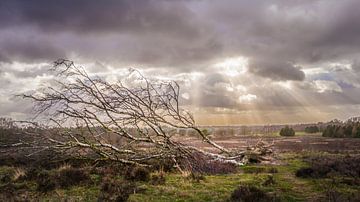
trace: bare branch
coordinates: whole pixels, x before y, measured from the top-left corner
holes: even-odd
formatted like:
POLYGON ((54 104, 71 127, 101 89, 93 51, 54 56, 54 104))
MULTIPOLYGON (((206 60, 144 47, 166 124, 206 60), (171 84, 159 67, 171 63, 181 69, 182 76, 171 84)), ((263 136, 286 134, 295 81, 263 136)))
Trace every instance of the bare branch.
POLYGON ((81 67, 76 66, 72 61, 62 59, 55 62, 52 70, 57 74, 56 84, 33 94, 24 95, 22 96, 35 102, 35 113, 47 116, 55 123, 58 128, 63 128, 64 124, 72 128, 76 122, 76 130, 62 130, 61 135, 47 138, 52 147, 61 150, 78 148, 87 149, 97 153, 103 158, 125 163, 140 164, 146 160, 153 158, 164 158, 187 157, 196 151, 215 159, 230 160, 236 159, 241 153, 230 151, 211 140, 207 134, 196 126, 193 116, 188 112, 180 107, 179 99, 180 87, 176 81, 169 81, 149 80, 136 70, 131 70, 129 76, 135 79, 131 82, 121 81, 110 83, 100 78, 91 76, 81 67), (169 133, 175 129, 195 130, 198 138, 219 151, 215 153, 207 152, 195 147, 190 146, 180 140, 169 133), (114 144, 103 136, 110 135, 120 138, 121 142, 114 144))

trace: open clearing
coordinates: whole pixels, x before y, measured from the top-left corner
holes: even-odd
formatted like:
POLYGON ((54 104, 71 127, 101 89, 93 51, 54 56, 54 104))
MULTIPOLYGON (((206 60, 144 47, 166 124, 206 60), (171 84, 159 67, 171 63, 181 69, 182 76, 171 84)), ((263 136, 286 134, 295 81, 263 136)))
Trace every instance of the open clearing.
MULTIPOLYGON (((320 133, 312 134, 308 134, 300 133, 293 137, 283 137, 276 135, 267 136, 263 135, 252 135, 228 137, 215 137, 216 142, 227 148, 237 148, 242 149, 255 144, 260 140, 271 143, 274 142, 274 150, 281 153, 286 152, 299 152, 303 151, 324 152, 329 152, 333 153, 340 152, 340 153, 347 152, 355 152, 360 149, 360 139, 352 138, 332 138, 322 137, 320 133)), ((196 145, 201 146, 204 148, 206 144, 191 138, 187 138, 183 141, 187 142, 191 142, 192 145, 196 145)))

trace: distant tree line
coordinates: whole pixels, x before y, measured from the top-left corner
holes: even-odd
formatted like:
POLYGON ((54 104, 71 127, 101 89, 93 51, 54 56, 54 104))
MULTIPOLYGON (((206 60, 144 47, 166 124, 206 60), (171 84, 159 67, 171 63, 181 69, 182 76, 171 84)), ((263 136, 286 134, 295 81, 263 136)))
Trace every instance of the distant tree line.
POLYGON ((309 126, 305 128, 305 132, 308 133, 315 133, 320 132, 320 130, 318 126, 309 126))
POLYGON ((360 122, 347 122, 347 123, 340 125, 328 125, 323 131, 322 136, 327 137, 338 137, 340 138, 345 137, 349 137, 360 138, 360 122))

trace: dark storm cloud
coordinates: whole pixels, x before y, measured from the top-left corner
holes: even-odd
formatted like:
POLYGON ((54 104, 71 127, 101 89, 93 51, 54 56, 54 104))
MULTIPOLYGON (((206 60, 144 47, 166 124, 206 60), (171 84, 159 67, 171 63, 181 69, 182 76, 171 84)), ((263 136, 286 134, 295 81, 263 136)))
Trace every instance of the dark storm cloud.
POLYGON ((339 46, 349 45, 349 46, 354 48, 360 44, 360 38, 358 37, 360 34, 360 21, 357 19, 360 19, 360 13, 358 9, 360 6, 360 1, 354 0, 349 0, 342 2, 338 2, 338 4, 332 4, 338 6, 338 8, 333 8, 331 9, 327 19, 324 19, 327 24, 328 22, 328 28, 321 39, 319 39, 319 43, 315 45, 321 45, 328 46, 329 44, 339 46))
POLYGON ((352 66, 351 66, 354 71, 356 72, 360 72, 360 58, 359 60, 355 60, 352 64, 352 66))
POLYGON ((31 39, 17 39, 11 38, 6 40, 0 40, 0 62, 22 61, 25 62, 35 62, 33 61, 41 62, 48 61, 46 62, 57 60, 55 59, 65 57, 66 53, 62 50, 58 48, 53 46, 50 42, 47 43, 43 41, 39 41, 31 39))
POLYGON ((33 1, 19 0, 5 0, 0 3, 0 25, 5 27, 9 26, 30 25, 46 31, 58 32, 61 31, 72 31, 84 33, 116 31, 131 32, 142 32, 145 34, 171 32, 179 37, 192 36, 199 34, 195 26, 186 20, 194 14, 181 3, 175 1, 151 0, 111 0, 101 3, 97 0, 65 0, 61 1, 53 0, 37 0, 33 1))
MULTIPOLYGON (((266 0, 240 1, 231 0, 223 1, 212 1, 120 0, 111 0, 104 3, 94 0, 57 1, 53 0, 38 0, 34 1, 16 0, 5 0, 0 3, 0 26, 5 29, 18 29, 30 27, 37 31, 37 35, 49 38, 50 42, 45 44, 51 49, 66 50, 66 55, 73 53, 86 60, 117 61, 124 61, 129 64, 134 63, 152 67, 176 67, 182 69, 206 69, 212 61, 223 57, 240 55, 258 60, 266 60, 270 59, 275 63, 283 64, 289 61, 296 63, 310 63, 341 59, 352 59, 353 53, 358 52, 360 43, 358 35, 360 34, 359 13, 356 8, 360 7, 360 2, 356 0, 346 0, 342 1, 328 0, 302 1, 270 1, 266 0)), ((301 80, 303 75, 289 64, 289 76, 284 68, 276 68, 273 78, 283 80, 290 79, 301 80)), ((33 51, 33 58, 47 58, 46 53, 57 52, 44 47, 33 51)), ((0 52, 0 57, 4 60, 13 60, 14 50, 7 54, 0 52)), ((20 42, 12 48, 30 55, 27 50, 18 50, 24 45, 20 42)), ((268 74, 268 69, 265 65, 263 70, 258 69, 259 74, 268 74)))
POLYGON ((273 1, 258 0, 254 1, 231 1, 227 4, 221 1, 209 5, 205 12, 212 19, 218 24, 217 28, 221 35, 221 41, 227 44, 227 50, 231 52, 238 52, 251 57, 262 59, 274 58, 280 62, 293 61, 296 63, 313 63, 315 62, 334 61, 341 59, 351 59, 353 53, 356 53, 359 49, 360 42, 359 38, 360 30, 359 20, 360 15, 357 9, 360 5, 360 1, 352 0, 337 1, 333 0, 297 1, 273 1))
POLYGON ((0 62, 11 62, 11 60, 10 60, 6 57, 4 53, 0 52, 0 62))
MULTIPOLYGON (((4 53, 0 55, 5 60, 19 60, 23 58, 14 58, 15 54, 29 53, 23 57, 34 55, 33 59, 53 58, 47 55, 64 49, 67 57, 70 53, 91 62, 98 60, 112 63, 119 62, 130 64, 142 64, 142 66, 155 67, 159 66, 191 68, 195 66, 206 66, 210 60, 219 55, 222 49, 222 43, 218 41, 210 26, 200 18, 197 12, 193 10, 187 1, 145 0, 111 0, 101 4, 95 0, 58 1, 48 0, 25 1, 16 0, 12 1, 1 1, 0 6, 0 27, 6 30, 17 29, 18 33, 14 33, 14 37, 28 34, 20 29, 30 29, 38 35, 50 39, 49 43, 41 42, 41 47, 31 53, 26 48, 26 44, 19 42, 12 47, 17 51, 8 50, 9 54, 4 53), (45 48, 54 48, 49 51, 45 48)), ((63 57, 64 54, 58 53, 58 57, 63 57)))
POLYGON ((304 80, 305 76, 304 72, 303 72, 299 69, 300 68, 295 66, 290 63, 283 62, 283 63, 278 62, 264 61, 255 61, 249 64, 249 72, 250 72, 257 75, 275 80, 281 81, 282 80, 297 80, 299 81, 304 80))

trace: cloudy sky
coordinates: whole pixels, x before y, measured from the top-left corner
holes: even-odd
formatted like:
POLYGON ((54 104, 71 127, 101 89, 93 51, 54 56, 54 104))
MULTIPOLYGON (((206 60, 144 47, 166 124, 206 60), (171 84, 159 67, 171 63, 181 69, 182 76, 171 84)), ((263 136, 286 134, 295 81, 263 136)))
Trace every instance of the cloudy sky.
POLYGON ((86 67, 90 73, 101 75, 111 82, 128 67, 138 68, 146 75, 163 79, 170 79, 178 81, 182 88, 181 94, 183 104, 193 112, 199 124, 214 124, 218 125, 288 123, 326 121, 335 118, 343 119, 360 114, 360 0, 354 0, 177 0, 111 0, 105 1, 91 0, 22 0, 1 0, 0 8, 0 116, 7 116, 19 119, 30 117, 32 104, 13 96, 20 93, 33 90, 45 85, 52 79, 52 75, 47 71, 52 62, 60 58, 68 58, 86 67))

